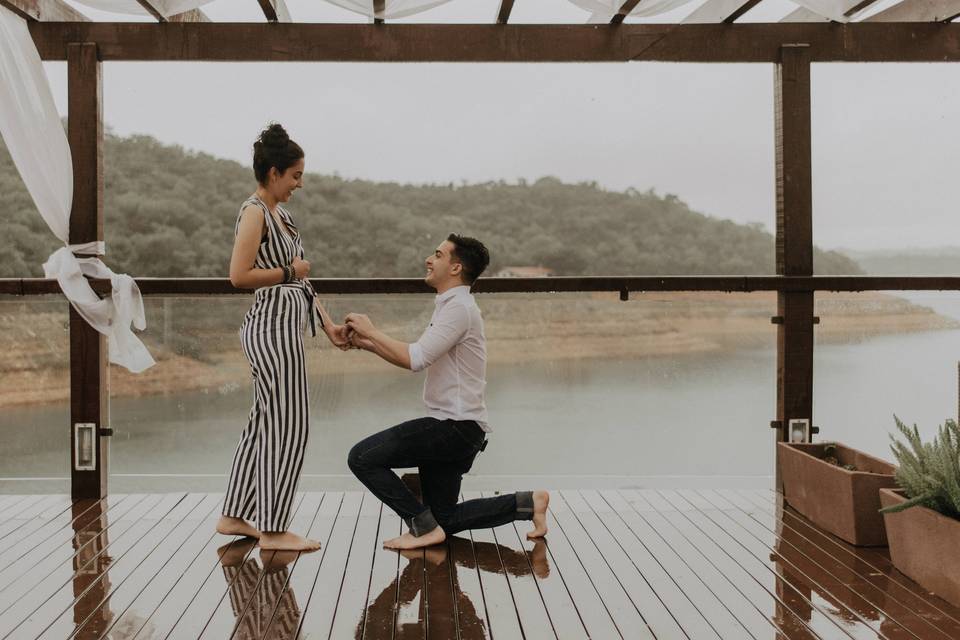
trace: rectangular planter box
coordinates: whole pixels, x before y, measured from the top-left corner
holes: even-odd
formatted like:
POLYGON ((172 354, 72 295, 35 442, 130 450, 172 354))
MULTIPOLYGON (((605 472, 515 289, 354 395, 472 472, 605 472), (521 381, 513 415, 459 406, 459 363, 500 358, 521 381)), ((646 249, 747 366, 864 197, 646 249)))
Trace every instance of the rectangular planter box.
MULTIPOLYGON (((889 542, 889 551, 894 566, 925 589, 956 606, 960 606, 960 555, 957 551, 960 540, 960 520, 952 519, 926 507, 915 506, 898 513, 884 514, 889 542)), ((883 507, 902 503, 906 499, 900 490, 882 489, 879 493, 883 507)))
POLYGON ((854 545, 861 546, 883 546, 887 544, 883 517, 878 512, 880 508, 878 489, 897 486, 894 477, 895 465, 835 442, 839 464, 853 464, 858 471, 850 471, 820 459, 827 443, 796 444, 780 442, 778 446, 778 460, 785 499, 788 504, 821 528, 854 545))

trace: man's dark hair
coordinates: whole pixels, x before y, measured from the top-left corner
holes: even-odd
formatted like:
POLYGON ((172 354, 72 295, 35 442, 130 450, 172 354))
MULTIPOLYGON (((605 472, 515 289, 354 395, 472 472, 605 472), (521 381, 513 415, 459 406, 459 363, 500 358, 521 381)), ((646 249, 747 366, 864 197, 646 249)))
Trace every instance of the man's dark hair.
POLYGON ((446 240, 454 244, 454 248, 451 254, 453 259, 461 264, 463 269, 463 277, 467 285, 472 285, 488 266, 490 261, 489 252, 482 242, 476 239, 451 233, 446 240))

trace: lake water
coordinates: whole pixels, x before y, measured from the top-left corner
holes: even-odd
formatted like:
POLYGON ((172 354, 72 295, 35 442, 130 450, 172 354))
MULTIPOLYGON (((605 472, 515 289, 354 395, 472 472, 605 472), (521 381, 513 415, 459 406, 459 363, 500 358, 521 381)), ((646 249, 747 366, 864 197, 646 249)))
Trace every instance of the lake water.
MULTIPOLYGON (((473 468, 472 486, 749 486, 768 483, 773 469, 773 436, 768 425, 775 411, 775 350, 771 347, 715 354, 624 360, 562 360, 489 368, 488 401, 494 434, 473 468)), ((814 423, 822 428, 818 439, 838 440, 888 459, 894 412, 929 436, 946 417, 956 417, 960 331, 951 330, 876 337, 849 344, 818 344, 815 355, 814 423)), ((111 454, 112 490, 220 490, 239 434, 246 420, 251 394, 249 389, 227 390, 112 400, 111 412, 114 429, 111 454)), ((302 487, 309 489, 354 487, 344 459, 351 445, 365 435, 421 414, 421 376, 400 371, 371 374, 340 374, 332 367, 311 379, 312 427, 302 487)), ((7 410, 0 417, 0 432, 7 434, 0 458, 1 491, 58 491, 66 489, 68 407, 63 404, 7 410)), ((910 293, 911 300, 960 319, 960 298, 931 293, 910 293)))

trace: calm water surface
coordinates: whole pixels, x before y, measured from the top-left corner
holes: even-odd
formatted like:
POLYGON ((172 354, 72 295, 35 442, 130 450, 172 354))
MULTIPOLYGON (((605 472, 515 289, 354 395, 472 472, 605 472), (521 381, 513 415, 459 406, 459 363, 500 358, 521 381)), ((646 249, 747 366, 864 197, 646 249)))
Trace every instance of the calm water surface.
MULTIPOLYGON (((489 449, 478 458, 472 473, 495 482, 508 482, 503 476, 573 476, 572 484, 655 484, 659 476, 666 485, 763 482, 772 472, 772 436, 768 425, 775 411, 775 352, 772 348, 731 353, 622 361, 559 361, 490 367, 487 399, 494 431, 489 449)), ((870 338, 854 344, 820 344, 816 349, 814 423, 821 427, 821 439, 837 439, 887 459, 894 412, 929 435, 944 418, 956 416, 959 331, 943 331, 870 338)), ((112 472, 116 488, 176 489, 186 487, 219 488, 249 409, 250 389, 230 390, 112 400, 112 472)), ((400 371, 367 375, 339 373, 330 368, 311 379, 312 429, 304 471, 306 488, 349 485, 345 456, 351 445, 365 435, 420 414, 421 376, 400 371)), ((9 410, 0 415, 0 430, 9 436, 0 454, 0 476, 8 478, 63 478, 67 465, 66 405, 9 410)), ((960 319, 960 303, 921 293, 914 300, 960 319)), ((2 490, 42 489, 62 481, 7 481, 0 483, 2 490)))

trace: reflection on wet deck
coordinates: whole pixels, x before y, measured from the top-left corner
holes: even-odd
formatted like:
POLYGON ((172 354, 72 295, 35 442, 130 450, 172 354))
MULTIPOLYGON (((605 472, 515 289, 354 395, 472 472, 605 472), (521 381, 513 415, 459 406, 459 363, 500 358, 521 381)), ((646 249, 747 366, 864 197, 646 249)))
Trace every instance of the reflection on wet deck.
POLYGON ((67 496, 0 496, 0 638, 152 639, 157 638, 369 638, 656 638, 660 639, 907 638, 914 640, 960 638, 960 611, 924 591, 894 569, 884 549, 854 549, 781 506, 777 493, 751 490, 557 491, 552 500, 552 528, 545 542, 525 541, 526 522, 461 535, 441 547, 403 554, 382 550, 378 542, 401 531, 400 519, 368 494, 353 491, 299 494, 293 528, 323 542, 323 549, 311 554, 261 552, 251 541, 212 534, 221 496, 205 494, 131 494, 72 504, 67 496))

